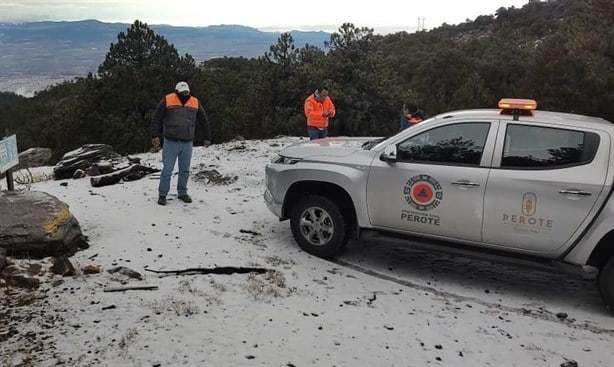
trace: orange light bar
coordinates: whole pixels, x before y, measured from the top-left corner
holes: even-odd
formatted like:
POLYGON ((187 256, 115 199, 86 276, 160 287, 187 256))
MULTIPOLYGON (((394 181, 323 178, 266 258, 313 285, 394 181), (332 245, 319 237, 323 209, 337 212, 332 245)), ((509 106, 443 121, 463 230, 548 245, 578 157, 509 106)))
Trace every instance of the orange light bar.
POLYGON ((530 110, 535 110, 537 107, 537 101, 530 99, 523 99, 503 98, 498 103, 498 107, 501 109, 509 109, 530 110))

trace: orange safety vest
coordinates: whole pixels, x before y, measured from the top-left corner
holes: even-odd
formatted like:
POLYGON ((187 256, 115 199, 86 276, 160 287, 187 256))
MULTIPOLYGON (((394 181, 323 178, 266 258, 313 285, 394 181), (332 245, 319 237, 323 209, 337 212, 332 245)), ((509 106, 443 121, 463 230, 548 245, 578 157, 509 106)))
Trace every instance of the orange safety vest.
POLYGON ((191 95, 185 105, 182 105, 182 104, 179 98, 176 93, 171 93, 167 95, 166 94, 165 100, 167 109, 168 108, 178 107, 182 107, 184 106, 190 108, 198 109, 199 107, 199 103, 198 99, 192 96, 191 95))
POLYGON ((410 125, 415 125, 421 122, 422 120, 422 119, 418 117, 412 116, 408 121, 410 125))
POLYGON ((336 114, 335 107, 331 99, 327 96, 325 100, 321 103, 316 100, 313 94, 305 100, 304 109, 305 116, 307 117, 307 126, 311 126, 319 128, 327 128, 329 124, 329 117, 332 117, 336 114), (324 112, 328 112, 330 114, 328 118, 323 116, 324 112))

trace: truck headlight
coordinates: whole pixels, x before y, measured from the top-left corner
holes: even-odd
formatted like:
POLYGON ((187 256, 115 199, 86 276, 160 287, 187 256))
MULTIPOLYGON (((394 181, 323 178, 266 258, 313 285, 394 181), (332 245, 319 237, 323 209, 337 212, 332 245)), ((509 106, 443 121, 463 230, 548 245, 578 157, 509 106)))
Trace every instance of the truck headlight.
POLYGON ((286 156, 277 155, 279 156, 273 158, 271 161, 271 163, 282 164, 294 164, 302 160, 298 158, 284 157, 286 156))

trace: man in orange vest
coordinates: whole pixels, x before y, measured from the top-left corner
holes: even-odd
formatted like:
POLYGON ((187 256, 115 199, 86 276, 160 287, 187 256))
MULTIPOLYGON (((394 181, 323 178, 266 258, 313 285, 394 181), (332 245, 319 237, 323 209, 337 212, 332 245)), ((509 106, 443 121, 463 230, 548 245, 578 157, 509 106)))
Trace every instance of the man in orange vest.
POLYGON ((409 127, 417 124, 421 122, 426 119, 426 115, 423 111, 419 110, 417 104, 411 103, 407 105, 409 106, 403 105, 403 115, 400 121, 400 130, 403 130, 409 127))
POLYGON ((311 140, 325 138, 328 136, 328 132, 329 118, 334 117, 336 113, 335 107, 329 95, 329 92, 327 87, 316 88, 315 92, 306 99, 304 105, 304 111, 307 121, 308 135, 311 140))
POLYGON ((191 96, 188 84, 182 81, 177 83, 174 92, 167 95, 159 102, 151 122, 152 144, 155 151, 160 149, 160 137, 163 137, 164 141, 162 152, 163 166, 160 177, 158 205, 167 205, 166 197, 170 189, 171 174, 177 160, 179 172, 177 186, 178 199, 190 204, 192 200, 187 192, 187 188, 195 129, 197 122, 203 130, 205 140, 203 145, 207 148, 210 144, 211 134, 208 119, 205 111, 201 103, 195 97, 191 96))

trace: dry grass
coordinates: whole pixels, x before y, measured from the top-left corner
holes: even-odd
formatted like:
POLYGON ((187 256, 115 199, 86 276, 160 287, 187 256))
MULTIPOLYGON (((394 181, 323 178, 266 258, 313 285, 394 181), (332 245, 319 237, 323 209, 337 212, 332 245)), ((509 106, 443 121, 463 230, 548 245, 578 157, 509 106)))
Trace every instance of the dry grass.
POLYGON ((205 292, 202 291, 198 288, 193 285, 193 281, 187 280, 181 280, 179 284, 178 290, 181 292, 185 292, 201 296, 205 296, 205 292))
MULTIPOLYGON (((208 305, 216 304, 217 305, 221 304, 221 301, 219 297, 210 295, 198 288, 194 286, 192 281, 187 280, 180 281, 178 290, 181 292, 185 292, 201 297, 205 298, 205 304, 208 305)), ((227 290, 226 286, 213 280, 211 280, 210 283, 211 287, 218 292, 223 292, 227 290)))
POLYGON ((277 267, 281 265, 293 265, 297 264, 292 260, 282 259, 280 257, 276 256, 270 256, 265 258, 265 262, 273 266, 277 267))
POLYGON ((193 301, 189 300, 188 301, 184 300, 176 300, 171 303, 171 308, 177 316, 190 316, 195 314, 199 312, 199 308, 193 301))
POLYGON ((287 288, 286 281, 283 273, 276 271, 269 271, 261 275, 254 273, 248 274, 247 283, 244 287, 256 300, 273 297, 282 297, 289 296, 294 290, 287 288))
POLYGON ((195 314, 199 312, 199 307, 193 301, 189 300, 183 300, 177 299, 173 297, 170 297, 160 301, 156 300, 144 304, 153 310, 156 314, 160 314, 170 312, 174 313, 178 316, 190 316, 195 314))
POLYGON ((135 328, 129 328, 119 342, 119 347, 123 350, 125 351, 134 341, 138 335, 138 330, 135 328))
POLYGON ((216 280, 211 280, 210 284, 212 288, 221 293, 227 291, 227 289, 226 285, 223 284, 215 281, 216 280))

